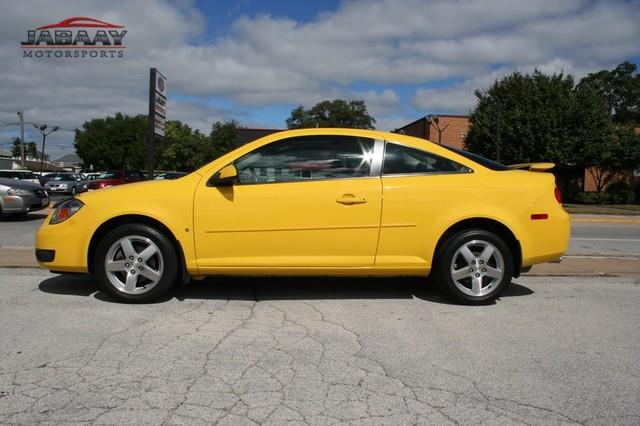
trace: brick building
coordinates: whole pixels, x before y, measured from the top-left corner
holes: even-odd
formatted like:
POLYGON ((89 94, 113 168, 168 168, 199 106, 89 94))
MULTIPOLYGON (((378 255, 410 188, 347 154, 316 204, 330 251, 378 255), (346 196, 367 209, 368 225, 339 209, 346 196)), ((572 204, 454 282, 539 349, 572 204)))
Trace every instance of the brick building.
POLYGON ((460 115, 437 115, 437 123, 429 116, 423 117, 396 130, 395 132, 430 140, 435 143, 439 143, 456 148, 464 149, 464 140, 469 130, 470 124, 468 116, 460 115))

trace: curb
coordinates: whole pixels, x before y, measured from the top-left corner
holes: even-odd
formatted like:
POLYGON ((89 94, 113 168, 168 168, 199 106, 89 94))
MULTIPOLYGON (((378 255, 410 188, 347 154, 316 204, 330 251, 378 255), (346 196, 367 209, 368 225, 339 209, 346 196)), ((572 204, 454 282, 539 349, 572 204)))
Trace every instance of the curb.
POLYGON ((585 218, 573 218, 573 215, 571 221, 573 223, 605 223, 628 224, 640 224, 640 219, 607 219, 585 218))

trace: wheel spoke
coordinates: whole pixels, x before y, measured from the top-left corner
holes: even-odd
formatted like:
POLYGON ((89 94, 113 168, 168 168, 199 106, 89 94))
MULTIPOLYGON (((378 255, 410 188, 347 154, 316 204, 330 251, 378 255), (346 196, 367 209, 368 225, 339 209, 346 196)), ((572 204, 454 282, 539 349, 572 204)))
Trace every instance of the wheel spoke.
POLYGON ((134 274, 128 273, 126 279, 125 291, 129 293, 133 293, 135 291, 138 277, 134 274))
POLYGON ((467 262, 469 265, 473 261, 475 261, 476 257, 467 246, 465 246, 460 249, 460 253, 464 258, 467 262))
POLYGON ((140 252, 137 256, 142 258, 144 262, 146 262, 158 252, 157 248, 153 245, 149 245, 149 246, 145 248, 142 252, 140 252))
POLYGON ((486 266, 484 274, 489 277, 496 279, 498 279, 502 278, 503 274, 503 272, 498 269, 488 266, 486 266))
POLYGON ((127 268, 123 265, 125 265, 125 261, 108 261, 105 266, 106 266, 106 271, 111 272, 120 272, 127 271, 127 268))
POLYGON ((493 256, 494 250, 493 246, 491 246, 487 245, 483 250, 479 257, 479 259, 484 261, 485 263, 489 261, 489 259, 493 256))
POLYGON ((452 278, 457 281, 468 277, 472 275, 468 268, 464 267, 466 268, 460 268, 462 269, 452 271, 452 278))
POLYGON ((482 278, 480 277, 473 276, 472 279, 472 290, 473 294, 477 296, 481 295, 482 289, 482 278))
POLYGON ((145 265, 140 273, 141 275, 155 283, 156 282, 160 280, 161 276, 159 272, 154 270, 149 267, 145 265))
POLYGON ((132 241, 128 238, 123 238, 120 243, 124 254, 127 258, 134 257, 137 255, 137 254, 133 246, 132 241))

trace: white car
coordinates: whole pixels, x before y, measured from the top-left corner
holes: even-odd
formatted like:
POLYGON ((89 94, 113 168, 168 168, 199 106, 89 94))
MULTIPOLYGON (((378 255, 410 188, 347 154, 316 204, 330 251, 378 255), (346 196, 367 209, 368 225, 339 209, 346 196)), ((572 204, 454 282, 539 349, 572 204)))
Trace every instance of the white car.
POLYGON ((0 178, 14 179, 22 181, 25 181, 33 183, 40 184, 40 181, 35 173, 29 170, 14 170, 4 169, 0 171, 0 178))

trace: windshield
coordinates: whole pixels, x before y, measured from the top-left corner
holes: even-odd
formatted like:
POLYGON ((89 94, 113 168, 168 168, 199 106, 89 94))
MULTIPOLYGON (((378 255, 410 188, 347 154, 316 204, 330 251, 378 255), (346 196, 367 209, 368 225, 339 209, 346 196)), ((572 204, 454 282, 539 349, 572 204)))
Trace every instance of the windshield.
POLYGON ((101 174, 98 178, 99 179, 113 179, 120 178, 121 176, 121 172, 115 171, 109 171, 101 174))
POLYGON ((477 154, 476 154, 456 148, 444 145, 440 145, 440 146, 456 153, 477 163, 485 167, 495 171, 501 171, 510 170, 508 167, 500 163, 477 154))

